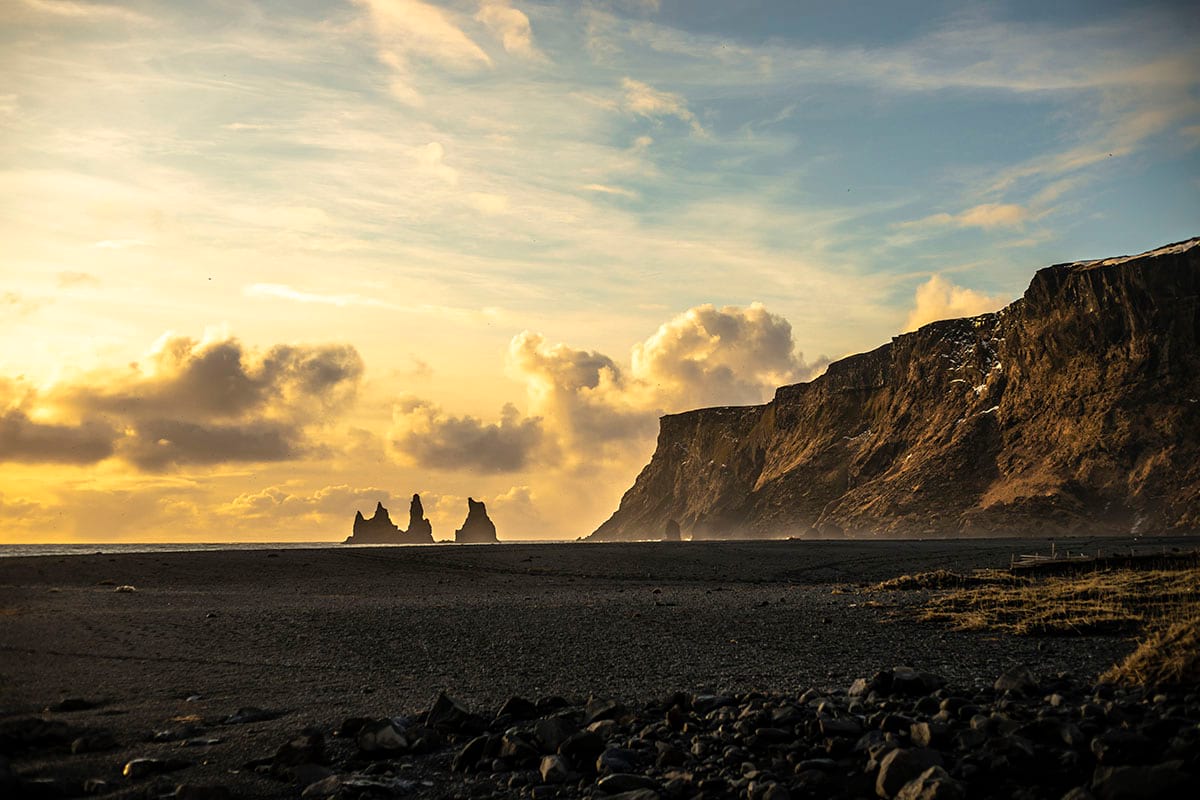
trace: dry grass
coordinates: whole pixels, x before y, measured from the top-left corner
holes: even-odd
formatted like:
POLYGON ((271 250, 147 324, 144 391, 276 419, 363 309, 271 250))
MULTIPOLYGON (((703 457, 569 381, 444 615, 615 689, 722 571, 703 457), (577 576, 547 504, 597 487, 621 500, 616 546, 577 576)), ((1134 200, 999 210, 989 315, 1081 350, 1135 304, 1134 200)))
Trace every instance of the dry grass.
POLYGON ((1137 649, 1120 664, 1116 665, 1101 676, 1101 680, 1116 683, 1149 686, 1194 686, 1200 682, 1200 616, 1192 616, 1160 629, 1141 642, 1137 649))
POLYGON ((1017 578, 1008 573, 994 570, 978 570, 968 575, 940 569, 932 571, 900 576, 871 586, 871 591, 902 591, 959 589, 996 584, 1010 585, 1023 582, 1023 579, 1017 578))
POLYGON ((1120 569, 1070 576, 1001 579, 996 576, 981 576, 981 583, 936 592, 921 615, 925 619, 947 622, 955 629, 1000 631, 1019 634, 1082 634, 1142 629, 1146 625, 1185 619, 1200 613, 1200 568, 1186 570, 1160 571, 1120 569))

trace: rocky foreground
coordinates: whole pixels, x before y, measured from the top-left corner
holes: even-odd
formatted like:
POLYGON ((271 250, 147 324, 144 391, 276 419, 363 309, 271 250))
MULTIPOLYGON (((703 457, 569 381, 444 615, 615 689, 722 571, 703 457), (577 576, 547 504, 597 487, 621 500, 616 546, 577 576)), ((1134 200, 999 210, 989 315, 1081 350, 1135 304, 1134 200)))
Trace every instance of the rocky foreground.
MULTIPOLYGON (((1103 771, 1183 760, 1149 776, 1167 781, 1192 779, 1199 712, 1197 697, 1166 690, 1163 698, 1090 683, 1135 649, 1130 635, 1105 631, 1073 637, 1018 636, 918 619, 927 591, 875 591, 871 584, 935 567, 961 572, 1007 564, 1015 544, 1003 541, 734 542, 283 550, 0 557, 0 797, 161 797, 189 785, 180 797, 274 800, 313 794, 416 797, 601 797, 650 785, 611 773, 651 780, 659 797, 744 797, 773 783, 776 797, 874 797, 884 747, 919 747, 927 732, 947 774, 972 796, 1010 796, 1009 785, 1032 787, 1026 796, 1057 798, 1082 785, 1100 797, 1123 796, 1091 781, 1135 778, 1141 790, 1152 784, 1143 773, 1103 771), (992 688, 996 676, 1028 664, 1040 680, 1006 695, 992 688), (850 696, 854 680, 894 663, 911 665, 918 676, 879 677, 850 696), (1134 737, 1118 750, 1092 739, 1134 737), (440 689, 457 699, 435 705, 440 689)), ((1102 543, 1069 542, 1074 552, 1102 543)))
POLYGON ((115 747, 107 731, 72 725, 69 714, 90 706, 84 699, 65 700, 38 716, 0 722, 0 749, 12 762, 0 761, 0 793, 7 797, 55 798, 93 795, 226 800, 265 780, 275 783, 280 795, 307 798, 608 798, 612 800, 654 800, 658 798, 894 798, 898 800, 973 798, 1069 798, 1073 800, 1194 796, 1200 785, 1200 696, 1195 689, 1151 691, 1081 683, 1064 675, 1040 679, 1024 666, 1010 670, 991 683, 954 688, 937 676, 897 666, 838 689, 811 689, 797 696, 765 694, 678 694, 646 702, 624 703, 609 699, 509 698, 496 713, 478 713, 440 692, 429 709, 409 715, 346 719, 334 730, 308 728, 217 782, 195 782, 188 775, 204 747, 234 734, 234 729, 279 715, 266 709, 244 708, 226 719, 192 722, 148 735, 147 750, 156 742, 155 755, 118 764, 89 777, 22 776, 21 762, 35 754, 80 754, 115 747))

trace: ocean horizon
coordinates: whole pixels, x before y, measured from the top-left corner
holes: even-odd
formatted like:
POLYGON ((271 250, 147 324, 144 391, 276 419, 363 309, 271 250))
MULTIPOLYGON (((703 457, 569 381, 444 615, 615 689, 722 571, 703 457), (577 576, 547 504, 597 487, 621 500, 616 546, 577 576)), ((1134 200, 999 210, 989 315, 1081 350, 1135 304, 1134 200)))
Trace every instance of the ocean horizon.
MULTIPOLYGON (((469 547, 474 545, 457 543, 448 540, 434 542, 430 544, 345 544, 339 541, 261 542, 197 542, 81 543, 0 544, 0 558, 43 556, 104 555, 118 554, 225 551, 230 550, 278 550, 386 548, 423 548, 451 545, 458 547, 469 547)), ((577 541, 572 539, 536 540, 510 540, 499 541, 499 544, 559 544, 577 541)))

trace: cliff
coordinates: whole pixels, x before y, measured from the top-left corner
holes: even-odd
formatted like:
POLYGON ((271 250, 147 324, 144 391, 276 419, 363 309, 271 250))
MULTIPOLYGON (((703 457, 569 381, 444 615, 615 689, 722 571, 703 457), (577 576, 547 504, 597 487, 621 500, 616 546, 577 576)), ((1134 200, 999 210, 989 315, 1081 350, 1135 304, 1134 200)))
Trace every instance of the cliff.
POLYGON ((840 360, 812 382, 782 387, 762 406, 704 409, 662 417, 656 451, 612 516, 589 537, 596 540, 656 539, 671 519, 694 537, 759 537, 801 535, 967 536, 1200 531, 1200 238, 1134 256, 1057 265, 1037 271, 1025 295, 997 313, 932 323, 867 353, 840 360))
POLYGON ((414 494, 410 504, 409 527, 406 531, 398 528, 391 520, 388 510, 379 502, 372 518, 364 518, 360 511, 356 512, 351 535, 343 542, 347 544, 426 544, 433 543, 431 523, 425 518, 419 495, 414 494))

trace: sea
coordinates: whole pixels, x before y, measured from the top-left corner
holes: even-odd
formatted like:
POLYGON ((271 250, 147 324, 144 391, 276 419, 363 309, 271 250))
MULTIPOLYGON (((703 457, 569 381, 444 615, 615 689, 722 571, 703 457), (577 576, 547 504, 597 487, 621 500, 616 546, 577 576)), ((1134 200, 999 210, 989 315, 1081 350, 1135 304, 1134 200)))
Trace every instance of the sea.
MULTIPOLYGON (((335 548, 339 549, 397 547, 412 547, 416 548, 446 546, 463 547, 490 546, 486 544, 459 544, 449 541, 436 541, 431 544, 346 544, 336 541, 311 541, 307 542, 234 542, 190 543, 98 543, 0 544, 0 558, 11 557, 87 555, 196 552, 236 550, 295 550, 335 548)), ((531 545, 536 544, 559 544, 574 541, 569 539, 539 540, 509 539, 500 543, 531 545)))

